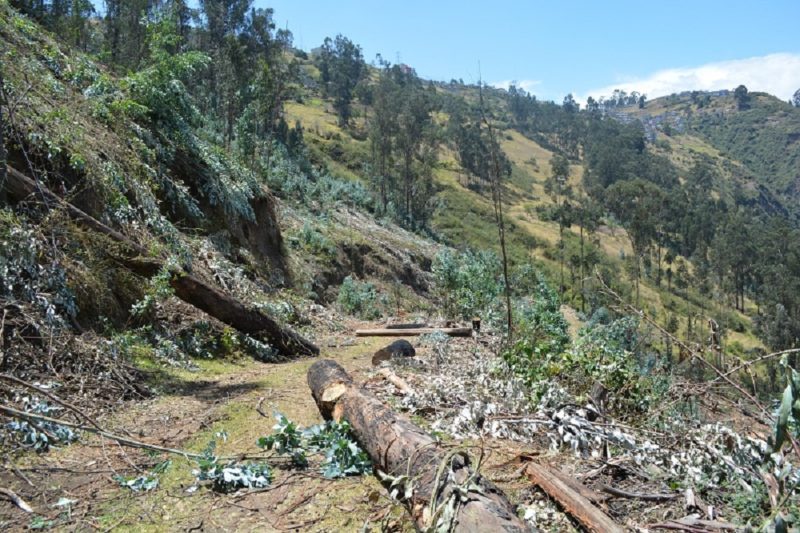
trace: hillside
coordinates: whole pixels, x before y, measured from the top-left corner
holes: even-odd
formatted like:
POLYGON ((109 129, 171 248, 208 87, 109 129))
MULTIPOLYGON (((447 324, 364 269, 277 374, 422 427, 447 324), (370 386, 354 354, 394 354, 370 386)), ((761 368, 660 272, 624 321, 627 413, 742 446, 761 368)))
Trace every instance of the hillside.
POLYGON ((796 345, 800 329, 800 240, 792 202, 795 112, 764 95, 751 95, 748 109, 732 109, 727 95, 701 104, 661 100, 611 113, 539 101, 523 91, 422 80, 409 65, 366 64, 357 45, 339 35, 310 55, 293 47, 291 34, 276 27, 271 12, 242 1, 229 11, 182 3, 114 3, 101 18, 84 5, 0 0, 0 383, 0 530, 253 531, 459 531, 483 514, 520 530, 591 531, 593 518, 617 530, 778 528, 798 524, 798 482, 796 345), (680 118, 683 131, 648 130, 642 124, 662 114, 680 118), (742 142, 736 133, 746 126, 757 147, 742 142), (378 333, 407 339, 399 349, 378 333))
POLYGON ((641 109, 636 106, 615 108, 614 113, 643 121, 649 135, 668 142, 672 138, 679 145, 714 158, 723 176, 730 194, 735 186, 738 194, 750 194, 764 209, 797 216, 800 157, 800 109, 765 93, 750 93, 746 104, 741 109, 731 90, 724 94, 712 94, 700 92, 686 93, 651 100, 641 109))

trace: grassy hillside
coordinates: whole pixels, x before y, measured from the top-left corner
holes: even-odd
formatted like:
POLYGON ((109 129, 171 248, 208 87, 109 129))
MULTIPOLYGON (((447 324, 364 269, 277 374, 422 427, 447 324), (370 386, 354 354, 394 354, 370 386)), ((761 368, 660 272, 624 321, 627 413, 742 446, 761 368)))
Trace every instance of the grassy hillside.
POLYGON ((741 192, 771 211, 780 210, 798 217, 797 205, 800 198, 800 109, 767 93, 750 93, 748 102, 741 109, 732 94, 714 95, 698 92, 663 97, 649 101, 643 109, 633 106, 618 109, 623 113, 648 122, 661 140, 712 157, 727 180, 719 187, 731 192, 734 185, 741 192))
MULTIPOLYGON (((551 163, 554 153, 510 126, 502 101, 490 95, 488 100, 498 116, 500 145, 512 164, 510 180, 505 192, 505 212, 508 224, 509 254, 516 266, 532 260, 556 285, 560 277, 559 224, 541 217, 542 210, 555 206, 553 197, 545 192, 545 183, 551 173, 551 163)), ((479 193, 469 186, 470 176, 458 164, 446 142, 440 150, 436 179, 438 207, 433 218, 431 228, 446 243, 457 248, 488 249, 499 251, 494 214, 488 190, 479 193)), ((344 178, 369 183, 362 164, 368 156, 369 146, 361 131, 364 110, 370 114, 370 107, 356 106, 359 115, 350 131, 339 127, 331 103, 321 99, 315 91, 309 91, 302 99, 287 106, 287 122, 301 121, 306 131, 306 137, 315 157, 344 178)), ((668 288, 665 280, 658 288, 653 280, 647 279, 641 292, 642 306, 665 323, 672 317, 677 317, 679 336, 687 333, 689 316, 714 315, 725 327, 730 341, 743 350, 764 347, 753 333, 750 316, 722 308, 693 287, 680 294, 668 288)), ((752 178, 752 174, 738 162, 726 157, 700 137, 685 134, 672 136, 661 135, 658 142, 648 146, 649 150, 666 156, 686 173, 700 159, 711 160, 722 178, 711 193, 716 196, 750 195, 754 202, 778 202, 752 178)), ((606 219, 586 243, 587 248, 600 254, 601 270, 608 272, 620 290, 629 294, 633 284, 625 273, 625 257, 632 255, 630 241, 624 229, 611 219, 606 219)), ((584 166, 581 160, 570 163, 568 183, 578 198, 586 196, 583 180, 584 166)), ((576 254, 579 244, 579 227, 571 226, 565 233, 565 256, 576 254)), ((477 98, 477 88, 445 86, 439 90, 475 102, 477 98)), ((569 291, 565 295, 565 304, 580 308, 578 293, 569 291)), ((578 271, 567 267, 567 277, 572 277, 575 287, 578 271)), ((655 100, 653 108, 662 108, 664 104, 655 100)))
MULTIPOLYGON (((609 500, 606 509, 621 526, 636 527, 685 514, 684 493, 690 490, 719 517, 739 525, 774 519, 776 489, 787 509, 797 508, 788 442, 771 449, 769 413, 784 371, 755 336, 750 286, 731 304, 730 272, 739 273, 741 257, 717 263, 716 237, 690 218, 710 213, 722 219, 748 202, 766 212, 782 212, 786 195, 706 131, 662 131, 649 143, 638 127, 622 128, 612 119, 502 91, 420 80, 404 66, 366 68, 358 83, 386 84, 387 92, 326 86, 322 67, 269 28, 271 12, 252 10, 222 46, 210 20, 177 32, 177 11, 154 11, 140 23, 142 45, 120 60, 77 52, 0 0, 0 131, 9 159, 0 180, 0 445, 6 465, 0 475, 0 529, 412 531, 414 526, 397 494, 405 463, 385 478, 378 473, 389 452, 375 452, 357 414, 343 424, 325 424, 305 378, 318 356, 339 362, 360 386, 395 411, 380 422, 390 424, 404 416, 436 438, 437 453, 475 456, 472 465, 507 494, 519 515, 541 530, 573 530, 569 517, 521 478, 520 462, 534 455, 599 491, 605 484, 640 493, 671 493, 663 502, 609 500), (440 332, 410 339, 416 354, 379 363, 372 356, 388 341, 354 331, 405 322, 469 324, 477 315, 483 322, 468 338, 450 338, 440 332), (511 283, 504 281, 491 185, 500 182, 506 224, 511 283), (302 352, 282 342, 299 334, 316 345, 302 352), (643 250, 635 220, 653 224, 643 250), (350 90, 359 93, 344 119, 341 97, 350 90), (514 332, 505 330, 506 301, 514 312, 514 332), (392 120, 375 143, 378 116, 392 120), (623 203, 632 184, 648 193, 623 203), (392 144, 387 163, 378 156, 381 141, 392 144), (708 238, 697 247, 681 232, 708 238), (240 51, 260 67, 246 70, 240 51), (626 219, 627 205, 647 207, 626 219)), ((757 215, 743 211, 740 227, 713 226, 734 243, 757 215)), ((675 102, 656 101, 634 114, 672 113, 675 102)), ((441 518, 461 511, 461 499, 447 497, 441 518)), ((457 479, 449 459, 434 467, 447 479, 457 479)), ((92 25, 122 24, 111 16, 92 25)), ((795 429, 785 415, 778 430, 795 429)), ((45 3, 25 3, 33 15, 45 3)))

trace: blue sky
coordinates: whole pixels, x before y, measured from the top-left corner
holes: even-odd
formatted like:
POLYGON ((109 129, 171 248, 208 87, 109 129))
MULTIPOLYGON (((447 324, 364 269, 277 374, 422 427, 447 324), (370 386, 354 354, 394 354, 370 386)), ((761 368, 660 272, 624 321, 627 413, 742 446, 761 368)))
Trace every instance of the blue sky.
POLYGON ((800 0, 778 0, 765 2, 681 0, 666 2, 547 2, 502 0, 491 2, 412 0, 390 2, 355 0, 255 0, 255 6, 274 8, 276 23, 293 31, 296 46, 308 50, 320 44, 324 37, 342 33, 361 45, 368 61, 378 52, 394 63, 398 59, 416 68, 422 77, 443 80, 462 78, 466 82, 478 81, 480 62, 483 80, 501 86, 514 79, 540 97, 560 101, 569 91, 581 98, 609 93, 616 87, 644 92, 652 97, 678 90, 729 88, 744 82, 751 90, 765 90, 786 99, 800 86, 800 0))

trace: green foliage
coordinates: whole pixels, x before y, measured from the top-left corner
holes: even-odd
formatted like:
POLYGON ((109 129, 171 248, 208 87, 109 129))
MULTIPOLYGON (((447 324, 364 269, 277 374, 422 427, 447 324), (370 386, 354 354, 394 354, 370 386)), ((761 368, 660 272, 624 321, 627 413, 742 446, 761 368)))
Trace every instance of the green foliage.
POLYGON ((532 303, 520 307, 517 312, 518 330, 515 343, 502 354, 509 367, 531 387, 536 399, 557 383, 579 397, 587 395, 594 384, 599 384, 609 391, 614 407, 627 414, 646 411, 664 387, 655 376, 650 360, 642 350, 638 329, 638 318, 625 317, 614 320, 601 309, 579 333, 577 338, 570 344, 567 324, 559 309, 557 294, 542 281, 532 303))
POLYGON ((558 365, 569 341, 568 325, 561 312, 558 295, 540 276, 534 275, 537 285, 535 290, 530 295, 530 300, 523 301, 517 307, 515 315, 517 321, 514 344, 503 353, 504 360, 515 373, 524 379, 530 387, 559 374, 558 365))
MULTIPOLYGON (((64 444, 69 444, 78 440, 79 435, 70 428, 56 423, 43 421, 32 423, 26 420, 13 420, 6 424, 5 428, 13 440, 23 447, 31 449, 37 452, 46 452, 53 446, 64 444)), ((51 417, 55 416, 62 408, 54 406, 35 398, 26 397, 22 399, 25 412, 51 417)))
POLYGON ((321 48, 318 61, 322 82, 326 92, 334 98, 334 107, 339 117, 340 125, 347 126, 351 117, 351 104, 355 89, 366 70, 361 48, 346 37, 340 34, 334 39, 326 38, 321 48))
POLYGON ((173 274, 174 263, 167 262, 160 270, 157 275, 149 279, 148 283, 148 287, 143 298, 132 306, 131 313, 135 316, 145 317, 146 316, 152 316, 156 311, 157 306, 173 295, 174 291, 170 284, 173 274))
POLYGON ((277 453, 290 456, 293 464, 298 467, 304 468, 308 466, 308 461, 303 445, 302 439, 303 435, 296 425, 280 413, 276 413, 277 424, 273 428, 274 432, 270 436, 258 438, 257 445, 261 448, 272 450, 274 449, 277 453))
POLYGON ((315 255, 328 257, 333 255, 336 250, 336 243, 315 228, 315 226, 306 219, 299 233, 295 236, 288 237, 289 242, 297 247, 301 247, 315 255))
POLYGON ((373 200, 368 190, 359 182, 337 178, 327 173, 314 169, 301 158, 297 160, 293 159, 282 144, 274 144, 271 149, 271 155, 268 161, 264 161, 263 173, 266 177, 267 184, 273 192, 285 199, 292 201, 296 204, 305 206, 317 211, 340 205, 356 207, 369 211, 373 210, 373 200))
POLYGON ((146 474, 130 477, 119 475, 114 476, 114 480, 118 482, 121 487, 127 488, 134 492, 147 492, 156 489, 159 484, 159 480, 158 476, 166 471, 171 465, 171 460, 166 460, 155 466, 151 471, 146 474))
POLYGON ((439 130, 433 121, 433 113, 437 107, 437 102, 432 93, 426 89, 413 70, 384 62, 377 82, 373 89, 373 112, 368 124, 372 156, 369 171, 371 185, 377 193, 377 202, 382 213, 392 215, 398 223, 414 229, 425 228, 435 208, 433 173, 438 161, 439 130))
POLYGON ((0 298, 32 304, 49 327, 66 327, 65 318, 75 317, 78 311, 72 290, 68 286, 66 272, 59 259, 50 257, 50 250, 45 246, 46 240, 39 234, 34 226, 30 226, 24 219, 19 219, 7 209, 1 209, 0 214, 0 298))
POLYGON ((322 468, 323 476, 330 479, 345 477, 351 475, 361 475, 370 471, 372 467, 369 457, 353 439, 349 424, 345 421, 335 422, 329 421, 301 431, 296 425, 281 414, 276 414, 277 423, 272 434, 258 439, 257 445, 262 448, 274 450, 280 454, 290 456, 294 466, 304 468, 308 466, 307 453, 321 453, 325 456, 322 468))
POLYGON ((213 490, 224 493, 232 492, 242 488, 264 488, 270 485, 273 477, 271 468, 265 463, 257 463, 249 462, 241 463, 234 461, 230 461, 224 464, 220 463, 218 458, 214 453, 216 446, 216 441, 212 440, 203 452, 201 458, 197 460, 197 468, 192 473, 198 481, 211 483, 213 490))
POLYGON ((783 367, 786 371, 788 383, 782 394, 782 398, 777 410, 777 414, 773 434, 770 440, 773 452, 779 452, 792 433, 794 438, 800 437, 800 374, 788 365, 788 359, 785 355, 781 362, 783 367))
POLYGON ((137 103, 147 109, 148 118, 156 124, 164 126, 177 133, 187 133, 190 125, 196 123, 197 113, 184 82, 204 68, 210 63, 210 58, 203 53, 194 51, 175 54, 174 49, 180 40, 175 22, 171 17, 165 16, 148 25, 150 59, 147 67, 131 75, 124 80, 123 87, 127 88, 137 103))
POLYGON ((352 276, 347 276, 340 287, 337 299, 338 304, 344 312, 362 319, 371 320, 379 318, 382 314, 383 300, 372 283, 356 281, 352 276))
POLYGON ((366 452, 359 447, 355 442, 348 438, 337 438, 330 443, 325 452, 325 465, 322 472, 324 477, 331 479, 345 477, 351 475, 362 475, 372 470, 372 464, 366 452))
POLYGON ((448 316, 469 320, 476 316, 481 317, 484 323, 491 325, 499 323, 503 316, 502 303, 499 299, 503 293, 502 271, 499 259, 492 251, 468 251, 461 253, 445 249, 434 258, 432 270, 434 276, 436 293, 443 303, 443 312, 448 316))
POLYGON ((305 431, 304 435, 311 449, 324 452, 325 460, 322 472, 324 477, 331 479, 345 477, 351 475, 362 475, 372 470, 372 464, 366 452, 354 441, 349 423, 345 420, 338 422, 329 421, 319 425, 313 426, 305 431))

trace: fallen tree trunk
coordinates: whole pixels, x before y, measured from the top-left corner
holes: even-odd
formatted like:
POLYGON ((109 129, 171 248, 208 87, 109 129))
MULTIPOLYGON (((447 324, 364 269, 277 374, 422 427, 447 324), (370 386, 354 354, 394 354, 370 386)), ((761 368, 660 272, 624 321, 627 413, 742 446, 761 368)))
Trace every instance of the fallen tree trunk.
MULTIPOLYGON (((177 297, 213 317, 243 333, 268 343, 283 355, 319 355, 319 348, 292 330, 285 328, 276 321, 257 309, 247 307, 243 303, 212 286, 183 269, 172 268, 170 283, 177 297)), ((38 193, 49 207, 58 206, 64 208, 70 217, 91 230, 101 233, 122 244, 137 256, 117 258, 124 266, 141 275, 148 277, 155 276, 164 268, 164 264, 156 258, 151 257, 145 248, 66 201, 59 197, 42 185, 9 166, 7 172, 5 188, 11 197, 20 200, 38 193)))
POLYGON ((526 469, 527 476, 534 484, 538 486, 560 506, 565 512, 571 516, 590 532, 605 533, 622 533, 624 530, 585 497, 579 491, 572 488, 562 477, 549 468, 532 462, 526 469))
POLYGON ((323 360, 313 363, 307 374, 308 383, 321 414, 325 419, 348 420, 356 438, 372 459, 376 471, 384 473, 383 481, 396 491, 419 530, 442 529, 463 532, 496 531, 515 532, 533 530, 516 516, 514 507, 498 488, 471 468, 469 458, 462 452, 449 452, 425 432, 355 384, 343 368, 332 360, 323 360))
POLYGON ((408 336, 416 336, 438 332, 444 333, 449 336, 460 337, 468 337, 472 336, 473 328, 465 327, 459 328, 419 328, 411 329, 393 328, 358 330, 355 331, 355 335, 359 337, 371 336, 384 337, 399 336, 397 337, 408 336))

